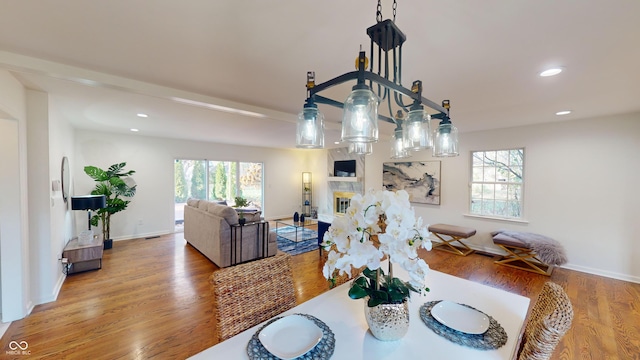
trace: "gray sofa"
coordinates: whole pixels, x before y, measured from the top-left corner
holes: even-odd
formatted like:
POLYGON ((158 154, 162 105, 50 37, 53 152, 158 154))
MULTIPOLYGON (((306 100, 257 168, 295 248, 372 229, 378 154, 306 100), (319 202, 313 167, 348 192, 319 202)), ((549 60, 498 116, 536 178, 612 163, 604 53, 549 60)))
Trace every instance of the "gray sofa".
POLYGON ((238 224, 238 214, 234 208, 205 200, 189 199, 184 209, 184 238, 192 246, 208 258, 219 267, 227 267, 236 263, 245 262, 262 257, 263 253, 262 240, 266 235, 268 243, 266 247, 267 251, 266 257, 275 255, 277 251, 276 234, 270 232, 268 222, 263 222, 260 213, 245 216, 247 224, 241 227, 231 226, 238 224), (232 234, 234 233, 238 244, 232 244, 232 234), (232 245, 234 246, 234 261, 232 261, 232 245))

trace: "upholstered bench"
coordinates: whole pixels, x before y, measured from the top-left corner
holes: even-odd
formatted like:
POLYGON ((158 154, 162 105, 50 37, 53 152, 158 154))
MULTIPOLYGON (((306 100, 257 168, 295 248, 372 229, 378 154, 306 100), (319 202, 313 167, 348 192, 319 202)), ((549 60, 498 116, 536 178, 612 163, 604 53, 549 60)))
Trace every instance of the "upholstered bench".
POLYGON ((495 261, 496 264, 507 266, 540 274, 550 276, 555 265, 562 265, 567 261, 564 249, 557 241, 541 235, 523 232, 517 232, 500 230, 491 233, 495 244, 507 253, 495 261))
POLYGON ((433 248, 453 253, 462 256, 467 256, 475 251, 459 240, 468 238, 476 234, 476 230, 471 228, 445 224, 436 224, 428 226, 428 230, 438 238, 441 241, 432 243, 433 248))

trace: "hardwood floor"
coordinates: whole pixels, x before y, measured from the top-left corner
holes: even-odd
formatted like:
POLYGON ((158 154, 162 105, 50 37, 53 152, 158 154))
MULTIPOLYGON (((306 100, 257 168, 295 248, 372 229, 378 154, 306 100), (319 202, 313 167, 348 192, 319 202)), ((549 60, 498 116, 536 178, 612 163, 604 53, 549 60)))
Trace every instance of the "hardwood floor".
MULTIPOLYGON (((185 242, 181 232, 149 240, 141 239, 115 242, 112 250, 105 251, 102 269, 68 276, 63 285, 57 301, 37 306, 27 318, 12 323, 0 342, 0 358, 33 359, 176 359, 185 358, 213 345, 215 321, 212 317, 212 307, 208 276, 218 268, 185 242), (30 356, 9 355, 10 341, 27 341, 30 356)), ((556 350, 552 359, 640 359, 640 285, 557 268, 551 278, 493 264, 493 258, 477 254, 461 257, 440 251, 432 251, 421 254, 433 269, 526 296, 535 299, 544 282, 550 280, 562 285, 570 296, 575 312, 573 326, 556 350)), ((311 252, 292 257, 298 304, 328 290, 327 284, 322 275, 318 252, 311 252)))

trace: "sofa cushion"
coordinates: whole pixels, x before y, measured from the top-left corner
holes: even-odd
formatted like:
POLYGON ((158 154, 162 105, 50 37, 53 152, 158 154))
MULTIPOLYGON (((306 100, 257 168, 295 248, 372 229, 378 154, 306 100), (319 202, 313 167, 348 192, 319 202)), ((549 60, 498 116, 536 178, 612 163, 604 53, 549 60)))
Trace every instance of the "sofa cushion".
POLYGON ((238 215, 235 210, 231 207, 211 202, 212 203, 208 203, 207 211, 212 214, 221 217, 223 217, 228 224, 233 225, 238 223, 238 215))
POLYGON ((187 205, 190 206, 195 207, 197 208, 200 201, 199 199, 189 198, 187 201, 187 205))
POLYGON ((256 211, 258 212, 254 212, 244 213, 244 217, 246 220, 246 222, 254 222, 261 221, 261 211, 256 211))
POLYGON ((208 201, 204 200, 200 200, 198 205, 197 208, 204 211, 208 211, 207 210, 210 203, 208 201))

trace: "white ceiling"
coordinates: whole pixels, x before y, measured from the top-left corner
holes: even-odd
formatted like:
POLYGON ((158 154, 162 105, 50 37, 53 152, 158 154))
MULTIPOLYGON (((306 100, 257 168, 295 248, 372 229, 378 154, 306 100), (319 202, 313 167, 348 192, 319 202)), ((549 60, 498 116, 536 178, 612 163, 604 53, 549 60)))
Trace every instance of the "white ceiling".
MULTIPOLYGON (((263 146, 293 148, 295 144, 295 119, 305 100, 306 71, 315 71, 318 83, 352 70, 361 43, 368 52, 370 42, 364 30, 375 23, 376 1, 353 0, 293 1, 271 0, 216 1, 206 0, 120 0, 98 1, 74 0, 0 0, 0 66, 14 71, 27 86, 49 92, 53 111, 68 117, 77 128, 126 133, 134 126, 144 135, 263 146), (249 117, 176 102, 174 97, 264 114, 264 118, 249 117), (146 120, 135 116, 140 111, 150 115, 146 120)), ((408 36, 403 48, 402 82, 407 88, 416 78, 424 81, 423 95, 437 103, 450 98, 452 120, 461 132, 507 127, 640 111, 640 0, 444 0, 398 1, 396 25, 408 36), (540 78, 536 73, 551 66, 562 66, 566 70, 556 77, 540 78), (554 112, 569 109, 574 113, 559 118, 554 112)), ((339 112, 335 109, 320 105, 328 120, 327 146, 339 138, 339 112)), ((392 17, 391 1, 384 0, 383 18, 392 17)), ((330 96, 343 100, 349 87, 330 92, 330 96)), ((382 134, 388 135, 393 127, 385 123, 382 134)))

